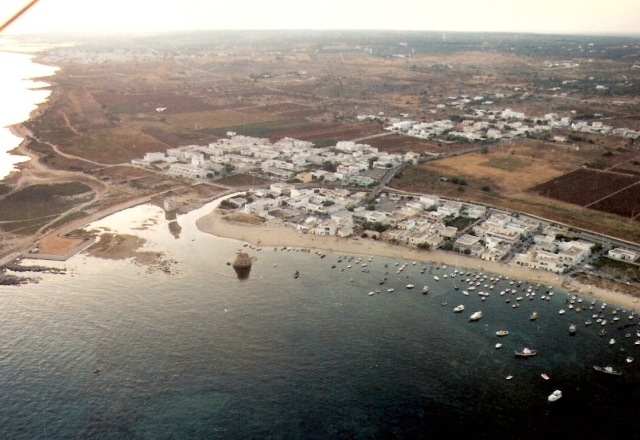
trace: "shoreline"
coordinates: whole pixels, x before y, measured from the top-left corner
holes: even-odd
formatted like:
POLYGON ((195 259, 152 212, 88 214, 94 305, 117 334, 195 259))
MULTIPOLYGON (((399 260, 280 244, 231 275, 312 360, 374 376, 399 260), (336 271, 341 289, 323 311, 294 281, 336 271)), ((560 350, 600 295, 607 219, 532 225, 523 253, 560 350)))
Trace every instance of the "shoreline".
POLYGON ((448 266, 488 272, 510 277, 512 279, 527 280, 593 298, 628 309, 634 309, 637 305, 638 299, 624 293, 589 285, 578 283, 568 276, 526 268, 505 263, 482 260, 441 250, 423 251, 417 249, 369 239, 312 235, 300 233, 275 221, 267 221, 259 225, 249 225, 225 221, 216 204, 210 213, 196 219, 196 226, 201 232, 224 238, 232 239, 247 243, 256 247, 284 247, 307 248, 334 252, 342 254, 353 254, 367 256, 376 256, 428 263, 444 264, 448 266))

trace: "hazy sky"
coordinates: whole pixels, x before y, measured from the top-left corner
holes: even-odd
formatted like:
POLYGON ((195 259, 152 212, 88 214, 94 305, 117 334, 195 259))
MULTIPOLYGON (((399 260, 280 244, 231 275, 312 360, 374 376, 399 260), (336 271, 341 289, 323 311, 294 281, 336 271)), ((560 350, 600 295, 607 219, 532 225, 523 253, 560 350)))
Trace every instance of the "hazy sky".
MULTIPOLYGON (((528 32, 547 33, 603 33, 610 34, 629 33, 640 34, 640 0, 384 0, 119 0, 41 0, 5 31, 6 35, 15 34, 68 31, 101 33, 142 32, 212 29, 383 29, 406 30, 528 32)), ((2 23, 29 0, 0 0, 0 14, 2 23)))

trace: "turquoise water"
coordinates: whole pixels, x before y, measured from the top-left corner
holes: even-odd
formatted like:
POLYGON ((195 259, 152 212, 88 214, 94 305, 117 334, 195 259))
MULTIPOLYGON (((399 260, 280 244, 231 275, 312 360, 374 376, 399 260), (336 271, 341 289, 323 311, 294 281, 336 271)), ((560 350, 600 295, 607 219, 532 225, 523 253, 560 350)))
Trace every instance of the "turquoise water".
MULTIPOLYGON (((80 255, 65 263, 67 275, 44 275, 40 284, 18 287, 0 287, 0 387, 1 393, 0 433, 2 438, 211 438, 230 439, 397 438, 455 438, 467 434, 488 438, 600 437, 638 438, 637 409, 640 358, 627 365, 625 357, 637 354, 635 327, 619 330, 618 323, 633 322, 625 312, 617 324, 606 324, 607 338, 596 336, 602 325, 583 326, 593 311, 559 313, 569 295, 556 290, 551 301, 541 301, 544 285, 533 300, 524 299, 519 307, 499 294, 509 283, 502 279, 494 290, 479 287, 467 297, 454 287, 449 276, 455 267, 420 274, 421 264, 410 264, 398 275, 394 260, 364 256, 360 263, 329 252, 325 259, 313 252, 248 250, 256 258, 249 278, 241 282, 229 265, 242 243, 200 234, 191 224, 203 211, 179 218, 183 232, 177 240, 170 234, 161 212, 148 205, 121 213, 93 225, 127 232, 133 230, 149 240, 149 246, 178 261, 176 273, 151 272, 128 261, 108 261, 80 255), (611 364, 624 373, 618 378, 593 371, 592 364, 611 364), (536 358, 516 358, 512 352, 525 346, 539 350, 536 358), (560 400, 549 404, 547 396, 557 388, 564 393, 560 400), (483 319, 470 323, 467 319, 475 310, 483 310, 483 319), (577 336, 567 334, 570 322, 579 326, 577 336), (498 328, 511 331, 504 339, 494 336, 498 328), (467 307, 460 315, 451 310, 459 303, 467 307), (534 309, 541 315, 535 322, 527 318, 534 309), (424 283, 431 287, 428 296, 419 292, 424 283), (483 303, 477 291, 491 292, 483 303), (369 297, 368 292, 380 288, 383 292, 369 297), (383 287, 377 283, 386 274, 388 280, 383 287)), ((607 306, 606 317, 611 321, 613 308, 607 306)))

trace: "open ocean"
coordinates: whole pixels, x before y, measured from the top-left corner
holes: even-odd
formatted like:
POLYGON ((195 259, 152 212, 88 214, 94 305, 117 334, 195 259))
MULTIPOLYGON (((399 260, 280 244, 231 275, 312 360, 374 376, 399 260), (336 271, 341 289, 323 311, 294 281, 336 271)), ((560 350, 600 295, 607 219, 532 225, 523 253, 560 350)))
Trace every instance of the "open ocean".
MULTIPOLYGON (((620 322, 606 325, 607 337, 596 336, 603 327, 591 318, 592 309, 577 313, 567 308, 568 293, 555 290, 550 302, 540 298, 548 289, 542 285, 533 300, 526 298, 514 309, 515 297, 526 293, 499 295, 510 284, 503 278, 492 291, 482 285, 465 297, 461 291, 467 287, 450 267, 420 274, 422 264, 365 256, 356 264, 357 257, 327 252, 324 259, 314 252, 248 249, 239 242, 207 235, 196 230, 195 219, 211 210, 209 206, 177 218, 182 228, 179 239, 172 236, 161 209, 147 205, 121 212, 91 225, 140 235, 148 240, 148 249, 162 251, 177 262, 177 273, 170 275, 124 261, 113 261, 78 255, 64 263, 47 263, 69 269, 65 275, 43 274, 40 284, 0 288, 0 437, 8 439, 281 439, 460 438, 463 434, 483 438, 600 438, 630 439, 639 437, 640 355, 635 326, 619 330, 618 325, 639 320, 619 311, 620 322), (239 248, 256 258, 248 280, 239 280, 229 265, 239 248), (619 377, 593 371, 593 364, 610 364, 623 372, 619 377), (539 351, 533 358, 516 358, 513 352, 526 346, 539 351), (467 322, 470 315, 480 309, 485 316, 477 322, 467 322), (546 397, 558 388, 564 396, 552 403, 546 397), (568 336, 569 323, 578 325, 577 336, 568 336), (463 303, 467 310, 457 315, 452 308, 463 303), (498 329, 510 330, 508 337, 495 337, 498 329), (534 309, 541 315, 535 322, 527 319, 534 309), (395 263, 409 263, 399 275, 395 263), (491 292, 484 303, 477 292, 491 292), (420 292, 424 284, 431 287, 427 296, 420 292), (383 275, 389 279, 383 286, 378 285, 383 275), (587 328, 583 323, 589 318, 595 323, 587 328), (627 364, 628 354, 637 359, 627 364), (383 293, 369 296, 377 288, 383 293)), ((611 322, 613 307, 605 307, 606 318, 611 322)), ((575 304, 589 308, 591 298, 575 304)))

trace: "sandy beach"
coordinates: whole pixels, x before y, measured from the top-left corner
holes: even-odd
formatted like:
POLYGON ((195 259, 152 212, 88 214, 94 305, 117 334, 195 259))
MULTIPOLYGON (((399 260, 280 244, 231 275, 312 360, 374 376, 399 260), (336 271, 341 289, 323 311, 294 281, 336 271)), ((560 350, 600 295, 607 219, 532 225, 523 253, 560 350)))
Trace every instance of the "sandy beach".
POLYGON ((198 219, 196 225, 200 231, 221 237, 239 240, 257 247, 284 247, 307 248, 337 252, 341 254, 353 254, 367 256, 381 256, 425 263, 436 263, 473 270, 480 270, 508 276, 513 279, 525 280, 546 285, 552 285, 559 289, 568 290, 598 299, 628 309, 637 307, 638 299, 626 294, 579 283, 569 277, 498 262, 485 261, 454 253, 439 250, 431 251, 424 251, 414 248, 396 245, 387 242, 358 238, 345 238, 304 234, 283 225, 279 220, 267 221, 259 225, 250 225, 226 221, 221 211, 214 209, 212 212, 198 219))

